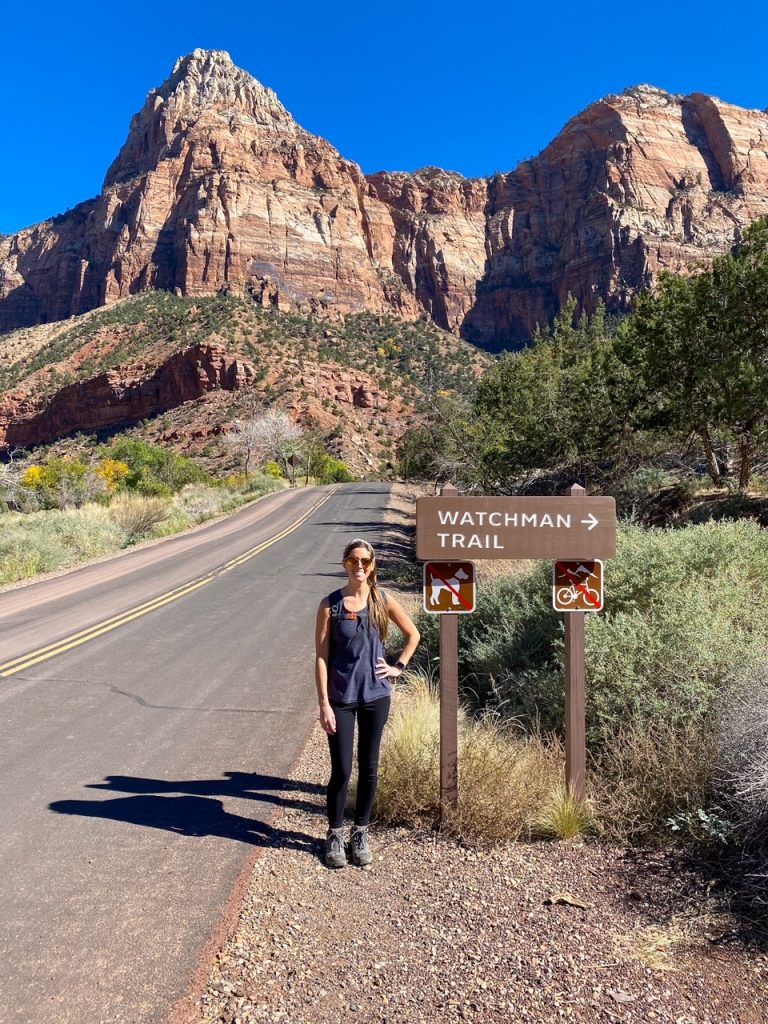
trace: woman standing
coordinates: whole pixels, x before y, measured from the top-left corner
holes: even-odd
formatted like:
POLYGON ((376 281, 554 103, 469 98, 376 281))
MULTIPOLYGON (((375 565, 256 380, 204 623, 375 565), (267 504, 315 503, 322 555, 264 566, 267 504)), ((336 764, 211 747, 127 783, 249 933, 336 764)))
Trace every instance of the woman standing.
POLYGON ((390 681, 403 673, 419 642, 420 634, 400 604, 378 587, 375 555, 370 543, 356 538, 344 549, 343 564, 347 574, 347 584, 322 600, 318 609, 316 627, 316 681, 321 724, 328 737, 331 761, 331 775, 327 792, 328 828, 325 857, 328 867, 339 868, 346 866, 343 832, 343 817, 352 766, 355 719, 358 725, 358 780, 355 813, 351 837, 352 862, 361 867, 372 862, 368 838, 368 826, 376 790, 381 735, 389 713, 392 688, 390 681), (400 657, 393 667, 386 661, 384 645, 391 619, 407 639, 400 657))

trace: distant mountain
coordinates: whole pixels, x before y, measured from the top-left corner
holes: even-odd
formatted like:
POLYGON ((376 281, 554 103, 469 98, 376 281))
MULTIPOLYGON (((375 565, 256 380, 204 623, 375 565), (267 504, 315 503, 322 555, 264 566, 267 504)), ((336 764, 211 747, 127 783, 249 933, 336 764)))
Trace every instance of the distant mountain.
POLYGON ((172 74, 134 116, 126 142, 107 173, 101 194, 63 214, 0 240, 0 331, 67 318, 143 290, 160 289, 191 297, 219 292, 250 293, 265 305, 315 312, 394 312, 410 320, 426 314, 435 324, 488 348, 512 347, 529 337, 536 323, 552 318, 570 291, 589 310, 601 297, 612 312, 626 311, 636 290, 651 285, 660 270, 683 271, 731 248, 746 224, 768 213, 768 113, 742 109, 697 92, 683 98, 646 85, 598 101, 572 119, 538 157, 485 181, 431 168, 410 174, 382 172, 368 176, 324 140, 301 129, 275 96, 221 51, 196 50, 176 63, 172 74))

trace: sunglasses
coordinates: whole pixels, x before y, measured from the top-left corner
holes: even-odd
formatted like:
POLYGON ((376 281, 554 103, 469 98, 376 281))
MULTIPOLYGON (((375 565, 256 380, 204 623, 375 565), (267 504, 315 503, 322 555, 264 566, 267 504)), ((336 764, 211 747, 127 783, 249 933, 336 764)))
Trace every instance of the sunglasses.
POLYGON ((344 561, 347 566, 352 567, 356 566, 359 563, 366 571, 373 563, 373 559, 364 557, 358 558, 348 556, 344 561))

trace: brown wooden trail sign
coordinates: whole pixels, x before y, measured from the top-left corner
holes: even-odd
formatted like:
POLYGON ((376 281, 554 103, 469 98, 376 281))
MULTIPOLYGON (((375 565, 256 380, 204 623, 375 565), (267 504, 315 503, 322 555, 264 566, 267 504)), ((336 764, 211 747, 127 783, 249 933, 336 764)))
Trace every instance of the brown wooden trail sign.
POLYGON ((616 552, 616 507, 614 498, 603 496, 592 497, 566 496, 538 497, 467 497, 441 494, 435 497, 422 497, 417 500, 417 527, 416 538, 417 558, 422 561, 435 560, 451 561, 461 557, 487 559, 591 559, 613 557, 616 552))
MULTIPOLYGON (((536 497, 462 497, 454 486, 447 483, 439 496, 417 499, 416 546, 419 561, 456 564, 461 557, 500 559, 547 559, 565 565, 564 560, 578 560, 576 566, 616 555, 616 500, 606 496, 587 497, 585 489, 574 483, 568 496, 536 497)), ((443 821, 458 807, 457 717, 458 713, 458 620, 454 608, 446 608, 440 618, 440 787, 441 814, 443 821)), ((565 617, 566 732, 566 777, 568 786, 578 800, 586 796, 584 610, 571 610, 565 617)), ((575 588, 579 600, 588 600, 594 608, 593 586, 567 580, 575 588)), ((425 570, 425 608, 427 602, 425 570)))

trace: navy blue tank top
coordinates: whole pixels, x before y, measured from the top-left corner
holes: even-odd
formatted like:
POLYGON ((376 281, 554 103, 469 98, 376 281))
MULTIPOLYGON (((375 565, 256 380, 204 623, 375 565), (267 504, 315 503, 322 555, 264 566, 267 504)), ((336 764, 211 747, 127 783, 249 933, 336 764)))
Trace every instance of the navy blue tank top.
POLYGON ((331 612, 328 673, 328 696, 330 701, 345 704, 362 704, 386 697, 392 692, 388 678, 376 677, 376 661, 385 657, 384 647, 376 624, 369 621, 368 606, 357 612, 350 612, 343 605, 343 592, 339 589, 328 596, 331 612))

